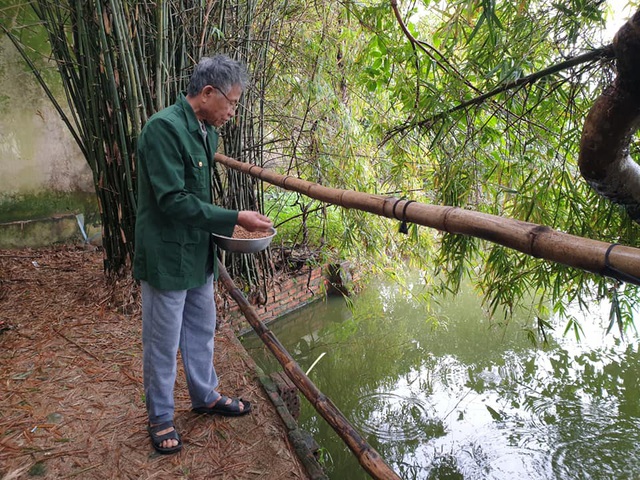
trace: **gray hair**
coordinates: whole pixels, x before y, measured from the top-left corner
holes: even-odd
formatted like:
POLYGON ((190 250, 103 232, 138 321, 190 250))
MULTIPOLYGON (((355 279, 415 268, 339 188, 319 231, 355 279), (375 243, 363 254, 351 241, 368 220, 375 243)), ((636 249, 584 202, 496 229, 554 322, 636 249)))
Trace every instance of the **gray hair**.
POLYGON ((218 88, 227 94, 234 85, 239 85, 244 90, 248 82, 248 76, 245 65, 225 55, 217 55, 213 57, 202 57, 195 69, 190 80, 187 90, 187 95, 194 96, 200 93, 205 86, 209 85, 218 88))

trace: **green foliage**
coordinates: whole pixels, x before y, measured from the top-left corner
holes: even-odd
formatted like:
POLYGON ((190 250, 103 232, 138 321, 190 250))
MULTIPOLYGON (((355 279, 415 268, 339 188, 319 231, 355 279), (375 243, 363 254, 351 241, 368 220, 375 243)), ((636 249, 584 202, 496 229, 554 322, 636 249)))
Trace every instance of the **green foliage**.
POLYGON ((322 447, 317 450, 317 454, 318 462, 325 468, 330 468, 333 464, 333 459, 328 449, 322 447))
POLYGON ((319 249, 326 244, 330 246, 339 244, 342 234, 342 224, 338 210, 334 207, 326 207, 320 202, 307 198, 296 193, 283 191, 268 191, 265 196, 265 214, 271 218, 278 233, 278 241, 287 245, 303 245, 313 249, 319 249))
MULTIPOLYGON (((532 222, 580 236, 632 245, 638 244, 638 229, 619 208, 598 197, 582 180, 576 164, 583 120, 595 97, 614 75, 609 61, 591 61, 565 69, 518 88, 510 88, 471 107, 456 110, 457 105, 610 41, 597 34, 604 22, 606 3, 591 0, 498 2, 491 0, 469 0, 443 3, 424 0, 399 11, 412 40, 404 33, 387 2, 325 4, 318 10, 300 8, 296 13, 306 20, 283 32, 284 43, 276 51, 296 51, 294 56, 278 56, 267 92, 268 101, 282 99, 278 92, 287 91, 272 129, 284 172, 326 185, 465 208, 532 222)), ((553 313, 569 316, 565 307, 570 300, 593 298, 594 291, 610 299, 616 289, 612 280, 533 258, 506 248, 470 238, 451 235, 437 236, 417 228, 407 237, 398 234, 396 223, 359 212, 341 210, 343 229, 339 250, 348 258, 366 258, 381 265, 408 261, 430 271, 430 277, 441 279, 440 289, 456 291, 467 276, 485 296, 489 311, 510 310, 535 298, 540 319, 553 313), (436 240, 439 248, 434 259, 429 253, 436 240)), ((619 294, 618 327, 629 325, 637 288, 625 287, 619 294)), ((569 330, 579 333, 579 326, 570 321, 569 330)))
MULTIPOLYGON (((133 0, 75 2, 71 1, 31 0, 26 2, 2 2, 0 9, 10 13, 0 24, 0 29, 14 45, 60 115, 80 148, 92 172, 102 221, 105 268, 110 275, 126 273, 132 263, 136 209, 136 148, 137 138, 144 124, 151 115, 175 102, 179 94, 185 91, 194 65, 210 50, 228 53, 239 60, 259 66, 266 46, 254 48, 254 35, 245 28, 254 20, 252 5, 242 2, 228 2, 204 8, 200 1, 172 0, 157 5, 133 0), (59 77, 54 83, 43 73, 44 58, 56 66, 59 77), (71 114, 67 114, 59 95, 54 95, 54 87, 61 85, 71 114)), ((259 210, 261 206, 258 181, 231 172, 226 175, 224 186, 219 170, 212 172, 217 197, 226 208, 259 210)), ((256 163, 252 129, 245 127, 256 91, 246 92, 243 104, 232 125, 227 126, 221 134, 227 155, 241 157, 245 147, 251 152, 244 157, 256 163)), ((230 270, 232 274, 245 273, 251 285, 257 277, 267 275, 268 263, 263 255, 259 257, 234 257, 230 270)))

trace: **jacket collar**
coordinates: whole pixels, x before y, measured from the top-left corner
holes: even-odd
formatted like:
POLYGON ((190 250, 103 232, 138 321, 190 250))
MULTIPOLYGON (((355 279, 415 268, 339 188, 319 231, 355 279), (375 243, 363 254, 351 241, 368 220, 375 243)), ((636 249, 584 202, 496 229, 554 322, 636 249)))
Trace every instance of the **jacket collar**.
MULTIPOLYGON (((195 135, 201 136, 200 127, 200 123, 195 114, 184 93, 181 93, 176 101, 176 105, 183 110, 186 119, 188 131, 195 135)), ((205 123, 207 130, 206 147, 209 153, 213 152, 215 153, 217 146, 218 133, 217 129, 206 123, 205 123)))
POLYGON ((180 93, 176 103, 183 111, 187 122, 187 127, 190 132, 199 132, 200 128, 199 122, 191 106, 187 100, 184 93, 180 93))

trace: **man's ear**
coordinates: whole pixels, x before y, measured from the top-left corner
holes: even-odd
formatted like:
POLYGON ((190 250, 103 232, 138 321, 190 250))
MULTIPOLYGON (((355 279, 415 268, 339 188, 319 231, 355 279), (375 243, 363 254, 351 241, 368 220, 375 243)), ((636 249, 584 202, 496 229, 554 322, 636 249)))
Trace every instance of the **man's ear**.
POLYGON ((202 89, 201 94, 206 97, 207 97, 211 96, 214 92, 214 88, 210 85, 207 85, 202 89))

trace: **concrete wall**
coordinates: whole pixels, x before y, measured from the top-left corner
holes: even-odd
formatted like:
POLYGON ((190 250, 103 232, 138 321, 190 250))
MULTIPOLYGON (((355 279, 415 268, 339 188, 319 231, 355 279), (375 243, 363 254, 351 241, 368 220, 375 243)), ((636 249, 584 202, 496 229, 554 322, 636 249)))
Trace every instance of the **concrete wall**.
MULTIPOLYGON (((45 190, 60 192, 93 191, 91 172, 73 138, 21 57, 9 39, 1 34, 0 39, 0 205, 9 198, 41 192, 45 190)), ((50 65, 46 78, 57 78, 50 65)), ((58 84, 56 95, 60 96, 64 93, 58 84)))

